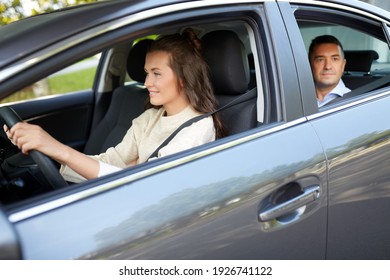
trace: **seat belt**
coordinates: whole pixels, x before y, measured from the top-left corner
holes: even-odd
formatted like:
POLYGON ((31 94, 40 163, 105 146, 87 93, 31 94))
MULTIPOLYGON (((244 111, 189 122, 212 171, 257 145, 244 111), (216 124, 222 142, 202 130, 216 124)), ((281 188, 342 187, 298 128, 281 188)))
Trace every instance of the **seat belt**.
POLYGON ((191 125, 194 123, 203 119, 228 108, 239 103, 246 101, 256 96, 257 94, 257 88, 255 87, 228 103, 214 111, 197 116, 188 120, 181 125, 167 138, 158 147, 148 158, 147 161, 152 158, 157 157, 158 155, 159 150, 166 146, 182 129, 191 125))

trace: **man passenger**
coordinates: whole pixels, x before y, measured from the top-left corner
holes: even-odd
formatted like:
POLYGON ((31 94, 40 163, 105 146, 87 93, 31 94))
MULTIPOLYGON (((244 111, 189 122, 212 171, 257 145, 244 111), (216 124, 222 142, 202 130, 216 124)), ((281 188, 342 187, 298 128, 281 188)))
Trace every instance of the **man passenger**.
POLYGON ((329 35, 322 35, 313 39, 309 48, 309 59, 313 77, 315 84, 318 107, 321 107, 337 97, 342 96, 351 90, 346 87, 341 78, 345 68, 346 62, 342 45, 336 37, 329 35))

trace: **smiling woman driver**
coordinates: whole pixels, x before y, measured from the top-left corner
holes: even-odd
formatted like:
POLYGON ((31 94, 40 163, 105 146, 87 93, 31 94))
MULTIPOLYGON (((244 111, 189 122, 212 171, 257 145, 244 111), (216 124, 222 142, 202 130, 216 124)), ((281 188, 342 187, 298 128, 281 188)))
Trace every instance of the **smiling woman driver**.
MULTIPOLYGON (((56 140, 40 127, 23 122, 17 124, 10 129, 4 127, 8 137, 26 154, 31 150, 38 150, 62 164, 60 172, 67 181, 78 182, 88 179, 99 177, 129 166, 147 161, 150 156, 163 141, 183 123, 192 118, 215 110, 217 105, 208 74, 208 68, 201 54, 201 42, 192 29, 187 29, 181 34, 167 35, 153 42, 146 56, 145 65, 146 78, 145 85, 149 92, 151 108, 147 110, 133 121, 132 125, 120 143, 114 147, 109 148, 106 152, 95 156, 88 156, 56 140)), ((158 157, 165 156, 212 141, 224 135, 222 124, 217 114, 202 119, 183 129, 164 147, 159 150, 158 157)))

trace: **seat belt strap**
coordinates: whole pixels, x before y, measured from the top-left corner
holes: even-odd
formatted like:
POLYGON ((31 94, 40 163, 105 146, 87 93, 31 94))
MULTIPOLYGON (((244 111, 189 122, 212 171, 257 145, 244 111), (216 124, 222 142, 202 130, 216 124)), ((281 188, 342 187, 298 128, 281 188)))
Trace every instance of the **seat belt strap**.
POLYGON ((152 158, 157 157, 160 150, 162 148, 168 144, 183 128, 187 127, 200 120, 210 116, 218 112, 228 108, 234 105, 248 100, 256 96, 257 94, 257 88, 255 87, 223 106, 212 112, 211 112, 197 116, 188 120, 178 127, 169 137, 164 140, 162 144, 148 157, 147 161, 152 158))

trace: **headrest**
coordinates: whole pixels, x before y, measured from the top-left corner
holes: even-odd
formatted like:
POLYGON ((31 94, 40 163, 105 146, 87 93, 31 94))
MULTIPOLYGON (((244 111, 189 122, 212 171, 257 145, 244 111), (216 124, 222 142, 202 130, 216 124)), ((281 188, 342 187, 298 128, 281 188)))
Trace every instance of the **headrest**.
POLYGON ((366 72, 366 73, 370 72, 371 66, 373 61, 379 58, 379 56, 377 52, 373 50, 352 50, 348 51, 344 51, 346 62, 345 70, 346 72, 353 71, 362 72, 366 72))
POLYGON ((250 78, 248 58, 246 54, 244 45, 239 38, 233 31, 221 30, 208 33, 202 37, 202 47, 204 57, 209 66, 211 79, 214 88, 215 94, 234 95, 241 94, 247 91, 250 78))
POLYGON ((154 40, 148 39, 144 39, 135 44, 130 51, 128 55, 127 64, 127 71, 131 79, 138 82, 143 83, 145 82, 145 74, 144 67, 146 54, 149 47, 153 41, 154 40))

